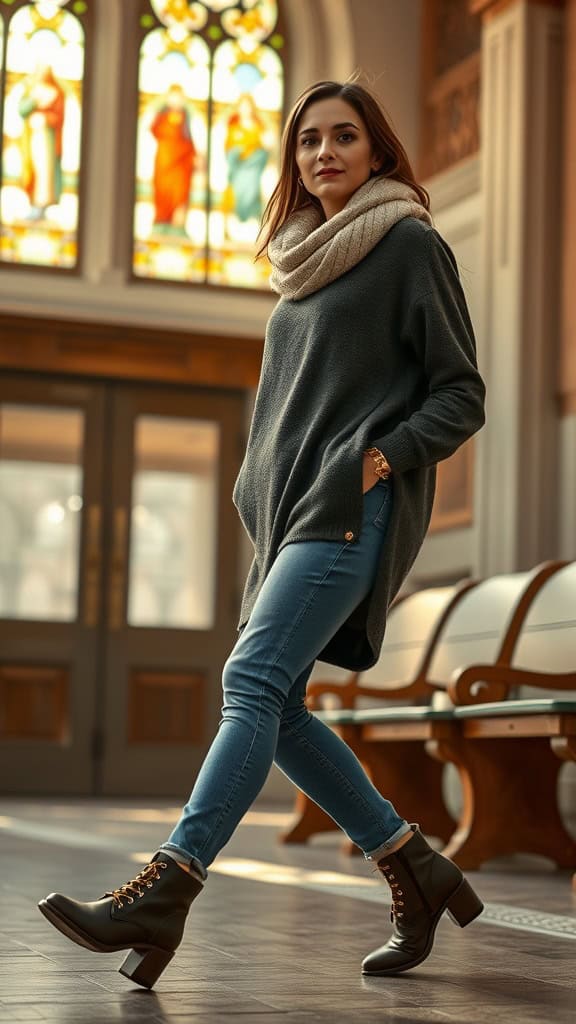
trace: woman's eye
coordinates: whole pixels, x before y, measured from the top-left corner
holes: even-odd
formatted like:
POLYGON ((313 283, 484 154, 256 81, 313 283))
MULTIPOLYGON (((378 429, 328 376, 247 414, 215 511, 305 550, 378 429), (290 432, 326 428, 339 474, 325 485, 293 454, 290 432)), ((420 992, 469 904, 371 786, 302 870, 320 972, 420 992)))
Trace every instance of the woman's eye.
MULTIPOLYGON (((352 133, 345 132, 338 136, 338 141, 343 139, 350 140, 354 141, 355 137, 352 133)), ((308 143, 316 143, 317 139, 313 137, 307 137, 302 140, 302 145, 306 147, 308 143)))

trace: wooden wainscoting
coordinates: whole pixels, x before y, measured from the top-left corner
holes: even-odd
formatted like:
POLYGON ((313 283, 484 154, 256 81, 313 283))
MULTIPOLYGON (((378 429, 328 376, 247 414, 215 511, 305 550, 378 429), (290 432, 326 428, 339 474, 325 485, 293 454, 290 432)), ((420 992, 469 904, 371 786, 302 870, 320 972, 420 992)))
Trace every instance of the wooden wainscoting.
POLYGON ((206 740, 205 717, 205 691, 206 677, 199 673, 147 672, 136 670, 131 673, 129 697, 128 730, 128 740, 129 744, 146 743, 202 743, 206 740))
POLYGON ((0 739, 27 740, 40 740, 63 744, 67 740, 69 732, 69 674, 67 668, 58 666, 5 664, 0 666, 0 739))

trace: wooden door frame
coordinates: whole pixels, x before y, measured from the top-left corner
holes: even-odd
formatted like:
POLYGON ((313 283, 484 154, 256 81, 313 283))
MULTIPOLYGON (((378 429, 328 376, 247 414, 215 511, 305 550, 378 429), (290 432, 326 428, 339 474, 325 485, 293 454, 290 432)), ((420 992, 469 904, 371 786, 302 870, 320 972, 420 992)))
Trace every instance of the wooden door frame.
MULTIPOLYGON (((90 509, 97 508, 102 491, 102 445, 100 435, 103 419, 103 390, 100 384, 54 377, 34 378, 19 373, 0 377, 0 399, 2 403, 73 408, 84 412, 84 438, 81 458, 83 505, 78 543, 77 618, 69 622, 4 618, 0 620, 1 665, 4 672, 17 674, 33 683, 37 674, 62 690, 62 742, 31 738, 7 738, 0 743, 0 777, 4 792, 54 792, 85 793, 93 787, 92 743, 101 618, 89 624, 87 602, 90 596, 86 590, 88 547, 87 527, 90 509), (50 670, 60 676, 53 679, 46 675, 50 670)), ((92 586, 96 588, 91 600, 99 601, 99 580, 92 577, 92 586)), ((98 538, 92 538, 91 544, 98 544, 98 538)))
MULTIPOLYGON (((42 387, 46 381, 58 380, 60 384, 96 386, 109 382, 174 386, 216 387, 222 390, 244 391, 247 404, 250 390, 256 388, 259 380, 264 338, 215 335, 190 331, 172 331, 159 328, 144 328, 112 322, 90 322, 72 319, 41 317, 24 317, 11 314, 0 314, 0 375, 21 375, 27 386, 42 387)), ((100 740, 97 730, 86 740, 92 752, 99 754, 100 740)), ((243 453, 235 443, 226 456, 239 463, 243 453)), ((82 792, 87 789, 80 779, 75 779, 82 792)), ((37 789, 33 778, 27 789, 37 789)), ((93 792, 97 786, 93 779, 89 789, 93 792)), ((85 596, 83 591, 79 596, 84 608, 85 596)), ((83 536, 81 558, 85 557, 83 536)), ((59 791, 51 787, 47 781, 48 791, 59 791)))
MULTIPOLYGON (((120 556, 125 565, 122 592, 121 623, 111 626, 109 602, 107 609, 105 691, 99 726, 103 742, 99 745, 98 792, 103 794, 166 795, 177 792, 181 778, 192 777, 202 761, 217 727, 222 702, 221 687, 221 668, 235 641, 240 598, 235 569, 240 543, 241 526, 231 500, 232 487, 244 450, 244 416, 242 392, 236 392, 236 402, 231 391, 123 384, 117 386, 113 419, 115 436, 125 447, 115 455, 108 477, 111 501, 109 512, 112 521, 118 510, 123 510, 129 525, 133 469, 133 427, 141 415, 213 420, 221 425, 218 467, 215 578, 216 603, 214 624, 208 629, 132 626, 127 621, 130 530, 128 526, 120 556), (198 684, 198 713, 203 720, 197 736, 186 744, 177 744, 158 739, 132 741, 129 688, 145 685, 148 679, 157 686, 170 683, 198 684)), ((113 522, 108 522, 107 533, 113 532, 113 522)))

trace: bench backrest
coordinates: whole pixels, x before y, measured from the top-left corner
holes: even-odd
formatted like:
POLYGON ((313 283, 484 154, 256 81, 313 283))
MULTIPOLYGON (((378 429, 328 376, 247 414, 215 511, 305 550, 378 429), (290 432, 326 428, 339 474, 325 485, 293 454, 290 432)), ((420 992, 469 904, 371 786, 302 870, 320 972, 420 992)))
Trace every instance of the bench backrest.
POLYGON ((542 586, 535 597, 522 626, 512 661, 513 667, 552 673, 563 673, 576 672, 576 562, 571 562, 552 575, 542 586))
POLYGON ((422 590, 406 597, 391 609, 388 615, 385 634, 379 659, 375 666, 361 673, 361 686, 383 687, 408 683, 416 677, 437 626, 461 584, 422 590))
POLYGON ((445 687, 449 682, 455 670, 476 664, 493 664, 498 660, 509 665, 515 647, 511 640, 512 631, 516 635, 516 627, 519 611, 523 609, 522 618, 541 585, 540 581, 559 569, 551 563, 529 571, 494 576, 483 581, 464 595, 447 621, 440 637, 430 664, 428 678, 435 683, 445 687))

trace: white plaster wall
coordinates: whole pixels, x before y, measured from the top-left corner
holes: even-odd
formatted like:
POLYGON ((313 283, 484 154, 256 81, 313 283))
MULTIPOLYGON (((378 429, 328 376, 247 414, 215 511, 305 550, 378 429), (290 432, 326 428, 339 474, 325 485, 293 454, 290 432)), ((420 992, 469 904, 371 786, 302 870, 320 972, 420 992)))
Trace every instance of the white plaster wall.
MULTIPOLYGON (((568 560, 576 560, 576 415, 569 415, 560 421, 560 447, 559 542, 559 557, 568 560)), ((571 826, 576 830, 576 764, 568 763, 563 767, 560 782, 561 807, 571 826)), ((558 693, 559 697, 567 694, 558 693)))
POLYGON ((405 0, 401 4, 396 0, 352 0, 351 14, 355 45, 354 67, 366 73, 367 81, 379 96, 412 162, 416 160, 418 141, 419 98, 420 78, 420 42, 421 0, 405 0))
POLYGON ((559 557, 568 560, 576 560, 576 415, 569 415, 562 419, 560 425, 560 489, 559 504, 560 534, 559 557))
MULTIPOLYGON (((432 212, 435 226, 451 247, 455 255, 476 339, 480 372, 487 377, 486 358, 483 334, 479 326, 479 310, 481 302, 480 261, 481 201, 479 161, 477 157, 423 183, 430 193, 432 212)), ((473 521, 470 527, 429 534, 414 565, 408 582, 419 585, 431 580, 448 582, 467 575, 476 575, 481 572, 479 531, 480 509, 480 498, 483 488, 482 474, 484 430, 476 434, 474 462, 474 502, 473 521)))

